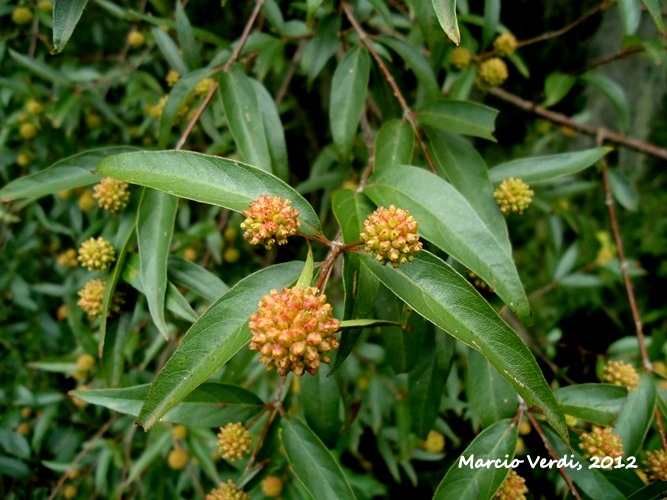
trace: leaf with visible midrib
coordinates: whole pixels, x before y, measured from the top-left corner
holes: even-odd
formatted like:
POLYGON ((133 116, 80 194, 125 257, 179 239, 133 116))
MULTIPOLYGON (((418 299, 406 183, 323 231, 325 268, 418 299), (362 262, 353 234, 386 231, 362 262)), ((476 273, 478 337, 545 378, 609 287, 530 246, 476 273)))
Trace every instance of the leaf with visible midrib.
POLYGON ((297 191, 275 176, 258 168, 230 159, 186 151, 160 151, 156 152, 140 151, 140 152, 118 155, 104 159, 96 166, 99 172, 127 182, 160 190, 176 196, 224 207, 239 212, 247 209, 250 203, 262 195, 279 195, 285 199, 290 199, 294 208, 300 211, 299 219, 302 223, 301 230, 311 235, 316 231, 321 231, 320 221, 314 209, 297 191))
POLYGON ((55 0, 53 10, 53 43, 54 47, 51 53, 56 54, 61 53, 71 36, 89 0, 55 0))
POLYGON ((434 10, 441 26, 448 38, 457 45, 459 44, 461 38, 456 15, 456 0, 432 0, 434 10))
POLYGON ((439 258, 424 250, 415 255, 414 261, 400 266, 396 269, 381 265, 369 255, 359 254, 362 265, 371 271, 378 279, 411 307, 415 311, 449 334, 482 353, 496 369, 514 388, 529 406, 535 406, 541 409, 549 422, 563 438, 568 439, 564 416, 532 354, 520 338, 498 315, 495 311, 479 294, 469 282, 439 258))

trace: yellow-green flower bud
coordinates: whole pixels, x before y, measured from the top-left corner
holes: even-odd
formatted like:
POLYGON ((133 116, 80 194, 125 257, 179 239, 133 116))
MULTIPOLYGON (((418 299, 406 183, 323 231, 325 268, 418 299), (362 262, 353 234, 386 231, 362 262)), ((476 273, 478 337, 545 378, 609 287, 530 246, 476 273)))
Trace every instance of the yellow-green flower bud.
POLYGON ((115 252, 112 245, 102 237, 96 238, 91 238, 83 243, 79 250, 79 255, 78 259, 80 263, 90 271, 99 270, 107 270, 115 260, 115 252))
POLYGON ((132 31, 128 36, 128 44, 133 48, 137 48, 144 44, 144 36, 141 32, 137 31, 132 31))
MULTIPOLYGON (((77 304, 87 314, 89 319, 99 318, 102 311, 104 291, 106 286, 106 279, 92 279, 78 292, 80 299, 77 304)), ((120 307, 125 301, 117 294, 112 298, 108 314, 120 312, 120 307)))
POLYGON ((480 88, 484 90, 501 85, 503 83, 508 79, 508 69, 506 64, 502 59, 495 57, 488 59, 481 63, 478 69, 478 74, 477 83, 480 88))
POLYGON ((190 457, 189 453, 185 450, 181 448, 174 448, 168 455, 167 459, 167 463, 170 468, 174 470, 182 470, 186 468, 189 461, 190 457))
MULTIPOLYGON (((624 455, 621 437, 613 433, 612 427, 607 427, 593 426, 591 432, 581 434, 579 448, 583 450, 585 458, 589 459, 594 456, 601 458, 610 457, 613 459, 621 457, 624 455)), ((609 469, 613 466, 609 465, 609 469)))
POLYGON ((94 192, 93 196, 98 202, 99 206, 112 213, 116 213, 124 208, 127 204, 130 197, 130 193, 128 189, 128 183, 109 177, 104 177, 98 184, 94 186, 94 192))
POLYGON ((59 254, 57 258, 57 263, 65 267, 72 268, 76 267, 78 265, 77 252, 75 249, 67 249, 59 254))
POLYGON ((33 18, 33 13, 29 8, 25 7, 16 7, 12 12, 11 18, 14 23, 18 25, 26 24, 31 22, 33 18))
POLYGON ((534 193, 525 182, 518 178, 509 178, 502 181, 499 187, 494 191, 494 196, 503 213, 506 214, 510 212, 521 214, 530 205, 534 193))
POLYGON ((443 434, 434 430, 431 430, 428 435, 426 440, 421 443, 422 448, 426 451, 430 453, 438 453, 442 452, 445 446, 445 439, 443 434))
POLYGON ((516 50, 518 43, 515 36, 509 33, 504 34, 500 35, 495 39, 493 44, 495 51, 499 56, 506 57, 512 55, 516 50))
POLYGON ((494 498, 496 500, 525 500, 528 489, 525 485, 525 479, 519 475, 514 470, 510 470, 508 475, 500 487, 494 498))
POLYGON ((602 377, 602 381, 619 386, 625 386, 630 392, 639 384, 639 375, 633 366, 622 361, 609 360, 603 369, 602 377))
POLYGON ((658 449, 660 450, 646 452, 646 457, 643 462, 647 478, 650 482, 658 480, 667 481, 667 451, 663 449, 658 449))
POLYGON ((230 423, 219 429, 217 445, 223 458, 230 461, 239 460, 251 452, 252 440, 252 434, 244 427, 242 423, 230 423))
POLYGON ((466 68, 472 60, 472 54, 465 48, 461 47, 457 47, 452 50, 450 54, 450 62, 455 68, 460 69, 466 68))
POLYGON ((281 493, 283 489, 283 482, 280 477, 276 476, 268 476, 261 482, 261 487, 262 493, 268 497, 278 497, 281 493))
POLYGON ((229 480, 225 483, 220 483, 219 487, 213 490, 207 495, 205 500, 250 500, 250 495, 237 487, 237 485, 231 480, 229 480))
POLYGON ((37 127, 33 123, 25 122, 20 125, 19 129, 19 133, 23 139, 28 140, 32 139, 37 136, 38 131, 37 127))

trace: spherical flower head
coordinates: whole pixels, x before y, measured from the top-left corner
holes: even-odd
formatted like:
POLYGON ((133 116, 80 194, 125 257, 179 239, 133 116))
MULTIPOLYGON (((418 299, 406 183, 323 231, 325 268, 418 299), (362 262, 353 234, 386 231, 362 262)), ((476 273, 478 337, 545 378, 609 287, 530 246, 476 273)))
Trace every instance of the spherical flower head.
POLYGON ((465 48, 461 47, 457 47, 452 50, 450 54, 450 62, 455 68, 460 69, 466 68, 470 63, 472 59, 472 54, 465 48))
POLYGON ((133 48, 137 48, 144 44, 144 36, 141 32, 137 31, 132 31, 128 36, 128 44, 133 48))
POLYGON ((95 206, 95 201, 92 194, 90 190, 87 189, 80 195, 78 203, 81 210, 85 213, 90 212, 95 206))
POLYGON ((619 386, 625 386, 630 391, 634 390, 639 382, 639 375, 634 367, 631 365, 622 361, 609 360, 603 369, 602 376, 602 381, 619 386))
POLYGON ((172 428, 172 436, 176 439, 177 439, 181 440, 186 438, 188 432, 186 427, 184 425, 177 425, 172 428))
POLYGON ((63 490, 63 497, 66 499, 74 499, 76 496, 78 491, 77 490, 76 486, 72 485, 67 485, 63 490))
POLYGON ((180 77, 181 76, 179 72, 173 69, 170 69, 165 79, 169 87, 171 87, 176 84, 180 77))
POLYGON ((318 295, 319 290, 314 287, 303 289, 295 287, 278 292, 275 288, 258 303, 258 312, 251 316, 249 324, 252 335, 249 349, 260 351, 260 361, 267 366, 267 372, 276 369, 279 376, 286 376, 291 370, 301 377, 306 370, 313 376, 321 363, 330 363, 329 352, 339 346, 338 340, 335 334, 340 328, 340 321, 332 317, 332 306, 327 303, 325 294, 318 295))
POLYGON ((430 453, 439 453, 443 451, 445 444, 445 439, 443 435, 435 430, 431 430, 428 435, 426 440, 421 445, 424 450, 430 453))
POLYGON ((208 93, 215 83, 214 78, 207 77, 202 80, 196 85, 194 90, 195 94, 199 95, 208 93))
POLYGON ((29 8, 25 7, 16 7, 12 12, 11 18, 14 23, 18 25, 26 24, 31 22, 33 18, 33 13, 29 8))
MULTIPOLYGON (((100 317, 102 311, 104 291, 106 286, 106 279, 93 279, 87 283, 78 293, 80 298, 77 304, 87 314, 89 319, 94 319, 100 317)), ((120 307, 124 302, 122 298, 117 294, 112 298, 108 314, 120 312, 120 307)))
POLYGON ((248 209, 242 212, 246 219, 240 226, 245 231, 244 238, 254 245, 263 244, 268 251, 276 244, 281 245, 286 243, 288 237, 295 234, 301 223, 297 219, 300 212, 292 207, 290 199, 284 199, 279 196, 262 195, 251 203, 248 209))
POLYGON ((508 77, 508 71, 506 63, 501 59, 497 57, 493 57, 488 59, 481 63, 478 69, 478 76, 477 83, 479 87, 485 90, 494 87, 501 85, 508 77))
POLYGON ((497 54, 502 57, 506 57, 512 55, 516 50, 518 44, 515 36, 510 33, 506 33, 498 36, 494 41, 493 46, 497 54))
POLYGON ((28 166, 30 163, 32 158, 30 154, 23 152, 22 152, 18 154, 16 161, 19 166, 24 167, 28 166))
POLYGON ((28 140, 32 139, 37 136, 38 131, 37 127, 33 123, 25 122, 20 125, 19 129, 19 133, 23 139, 28 140))
POLYGON ((497 500, 525 500, 528 489, 525 485, 525 479, 519 475, 514 470, 510 470, 508 475, 500 487, 494 498, 497 500))
POLYGON ((115 252, 113 246, 101 236, 96 239, 92 238, 83 242, 79 250, 79 254, 78 259, 80 263, 90 271, 101 270, 107 270, 115 260, 115 252))
POLYGON ((207 495, 205 500, 250 500, 250 495, 239 489, 235 483, 231 480, 229 480, 225 483, 221 483, 218 488, 213 490, 207 495))
POLYGON ((168 455, 167 459, 167 463, 170 468, 174 470, 182 470, 186 468, 190 458, 190 456, 188 452, 182 448, 173 448, 168 455))
POLYGON ((612 428, 608 427, 593 426, 591 432, 581 434, 580 439, 580 447, 584 452, 585 458, 589 459, 594 456, 601 458, 608 456, 613 459, 621 457, 624 455, 621 437, 613 433, 612 428))
POLYGON ((127 183, 123 181, 109 177, 104 177, 99 183, 94 186, 94 192, 93 197, 97 200, 100 207, 113 213, 116 213, 124 208, 129 203, 130 194, 127 183))
POLYGON ((283 487, 283 482, 280 477, 276 476, 268 476, 264 478, 261 484, 261 489, 263 494, 268 497, 277 497, 281 494, 283 487))
POLYGON ((28 114, 32 115, 36 115, 40 114, 43 108, 42 104, 39 102, 33 99, 26 101, 25 107, 28 114))
POLYGON ((85 116, 85 122, 88 129, 92 130, 98 128, 102 123, 102 117, 99 115, 95 113, 87 113, 85 116))
POLYGON ((647 478, 650 482, 658 480, 667 481, 667 451, 663 449, 661 449, 654 451, 647 451, 645 460, 643 462, 647 478))
POLYGON ((414 260, 414 253, 421 251, 423 244, 419 241, 418 224, 414 218, 410 216, 408 210, 403 210, 392 205, 388 208, 380 207, 368 216, 364 222, 364 232, 360 234, 361 239, 365 246, 365 250, 369 253, 379 262, 384 265, 390 262, 394 268, 402 264, 414 260))
POLYGON ((53 5, 51 1, 49 0, 43 0, 38 3, 37 6, 38 9, 47 12, 51 12, 53 9, 53 5))
POLYGON ((79 370, 84 371, 90 371, 94 367, 96 363, 95 359, 92 355, 88 354, 80 355, 76 361, 76 364, 79 370))
POLYGON ((57 262, 62 266, 69 268, 75 268, 78 264, 77 253, 76 249, 70 248, 60 253, 57 258, 57 262))
POLYGON ((502 181, 500 185, 493 194, 503 213, 506 214, 510 212, 521 214, 531 203, 534 191, 530 189, 528 185, 519 178, 515 178, 511 177, 502 181))
POLYGON ((250 453, 252 444, 252 434, 244 427, 242 423, 230 423, 225 426, 220 428, 217 444, 223 458, 230 461, 242 459, 246 455, 250 453))

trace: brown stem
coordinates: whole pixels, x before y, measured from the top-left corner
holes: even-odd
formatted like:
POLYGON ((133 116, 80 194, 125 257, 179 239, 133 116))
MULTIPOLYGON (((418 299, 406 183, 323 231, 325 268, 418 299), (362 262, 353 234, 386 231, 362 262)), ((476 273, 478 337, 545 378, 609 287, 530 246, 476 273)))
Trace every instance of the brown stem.
POLYGON ((436 174, 436 167, 423 139, 422 135, 418 128, 412 111, 390 72, 379 55, 375 50, 369 40, 367 34, 363 29, 354 16, 349 5, 342 0, 341 5, 346 16, 358 34, 360 40, 368 50, 380 69, 391 88, 403 111, 405 119, 409 122, 426 160, 431 170, 436 174))
MULTIPOLYGON (((614 206, 614 202, 608 172, 608 164, 604 157, 600 160, 602 168, 602 176, 605 192, 605 202, 608 212, 612 231, 617 249, 620 267, 629 301, 643 363, 644 370, 650 373, 652 368, 646 345, 645 338, 643 331, 642 322, 636 303, 633 287, 629 273, 618 222, 614 206)), ((605 137, 601 132, 597 140, 598 145, 602 145, 605 137)))
POLYGON ((108 422, 102 426, 94 436, 84 444, 81 450, 70 464, 67 471, 62 475, 50 495, 48 500, 53 500, 56 496, 70 474, 75 468, 79 461, 85 456, 96 441, 104 435, 111 426, 121 415, 117 414, 112 416, 108 422))
POLYGON ((577 75, 600 66, 607 64, 616 60, 621 59, 636 54, 641 53, 645 51, 644 46, 640 47, 633 47, 621 49, 619 52, 613 55, 604 57, 591 62, 591 63, 582 68, 571 73, 573 75, 577 75))
POLYGON ((655 410, 655 415, 656 423, 658 427, 660 437, 663 450, 667 450, 667 439, 665 433, 664 427, 662 421, 662 417, 660 411, 657 406, 655 410))
POLYGON ((535 103, 524 99, 503 89, 497 87, 489 90, 489 93, 502 100, 510 103, 526 111, 557 124, 569 127, 591 136, 596 137, 603 135, 606 140, 617 144, 626 147, 667 160, 667 149, 662 148, 652 144, 614 132, 604 127, 599 127, 579 122, 563 114, 552 111, 540 106, 535 103))
MULTIPOLYGON (((542 430, 537 419, 529 412, 526 412, 526 415, 530 421, 533 427, 541 438, 544 445, 553 459, 558 460, 559 458, 551 444, 542 430)), ((567 473, 564 467, 558 469, 560 474, 562 475, 572 494, 577 500, 581 500, 581 497, 574 485, 571 478, 567 473)))
MULTIPOLYGON (((223 73, 229 71, 238 59, 247 40, 263 4, 265 0, 257 0, 254 8, 245 26, 241 36, 230 58, 222 68, 223 73)), ((216 81, 197 110, 188 124, 185 130, 179 139, 175 147, 176 150, 180 150, 183 146, 206 108, 209 104, 218 87, 218 83, 216 81)))
POLYGON ((295 73, 302 55, 307 39, 301 39, 292 58, 284 79, 276 95, 275 102, 278 107, 286 95, 290 83, 295 73))

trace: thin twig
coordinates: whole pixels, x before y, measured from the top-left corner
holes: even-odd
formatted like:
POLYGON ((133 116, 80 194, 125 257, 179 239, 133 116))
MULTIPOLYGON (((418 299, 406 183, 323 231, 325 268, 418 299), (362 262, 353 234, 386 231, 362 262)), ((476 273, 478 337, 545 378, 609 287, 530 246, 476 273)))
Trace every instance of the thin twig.
POLYGON ((617 53, 613 55, 604 57, 593 61, 584 67, 571 73, 573 75, 577 75, 585 72, 600 66, 607 64, 616 60, 625 58, 629 56, 644 52, 645 50, 643 46, 638 47, 634 47, 624 48, 617 53))
MULTIPOLYGON (((257 0, 254 8, 245 26, 241 36, 230 58, 221 69, 224 72, 228 72, 239 58, 263 4, 265 0, 257 0)), ((175 146, 175 150, 181 150, 192 131, 198 122, 202 114, 209 104, 219 85, 218 82, 214 82, 203 101, 195 113, 175 146)))
POLYGON ((490 90, 489 93, 502 100, 510 103, 526 111, 557 124, 569 127, 591 136, 596 137, 603 135, 605 139, 616 144, 667 160, 667 149, 617 133, 606 128, 587 124, 576 121, 566 115, 552 111, 540 106, 533 102, 524 99, 503 89, 497 87, 490 90))
POLYGON ((655 409, 655 415, 656 423, 658 427, 660 437, 663 450, 667 450, 667 440, 662 422, 662 417, 660 411, 657 406, 655 409))
POLYGON ((363 29, 354 16, 349 6, 346 2, 342 1, 341 4, 346 16, 358 34, 360 40, 368 50, 380 69, 391 88, 403 111, 405 119, 409 122, 426 160, 430 168, 434 173, 437 171, 433 160, 426 146, 421 133, 418 128, 412 111, 408 105, 406 100, 396 83, 394 78, 370 42, 367 34, 363 29))
POLYGON ((50 495, 48 500, 53 500, 56 496, 70 474, 75 468, 79 461, 87 454, 89 450, 98 439, 107 432, 107 431, 120 416, 120 414, 116 414, 111 417, 109 421, 101 427, 95 435, 83 445, 81 450, 70 464, 66 472, 61 477, 50 495))
MULTIPOLYGON (((643 364, 644 369, 650 373, 652 368, 646 345, 645 337, 643 332, 642 321, 636 303, 633 287, 628 269, 628 264, 625 255, 621 235, 615 210, 613 196, 609 179, 607 160, 604 157, 600 160, 602 168, 602 176, 605 192, 605 202, 608 212, 612 231, 617 249, 621 272, 624 282, 629 301, 643 364)), ((602 145, 603 142, 606 137, 601 133, 597 139, 598 146, 602 145)))
POLYGON ((292 79, 295 73, 301 58, 307 39, 301 39, 292 58, 284 79, 276 95, 275 102, 277 107, 280 105, 286 94, 292 79))
MULTIPOLYGON (((558 460, 559 458, 551 444, 542 430, 537 419, 529 412, 526 412, 525 414, 540 437, 545 447, 553 459, 558 460)), ((581 500, 581 497, 574 485, 571 478, 567 473, 564 467, 558 469, 560 474, 562 475, 572 494, 577 500, 581 500)))

